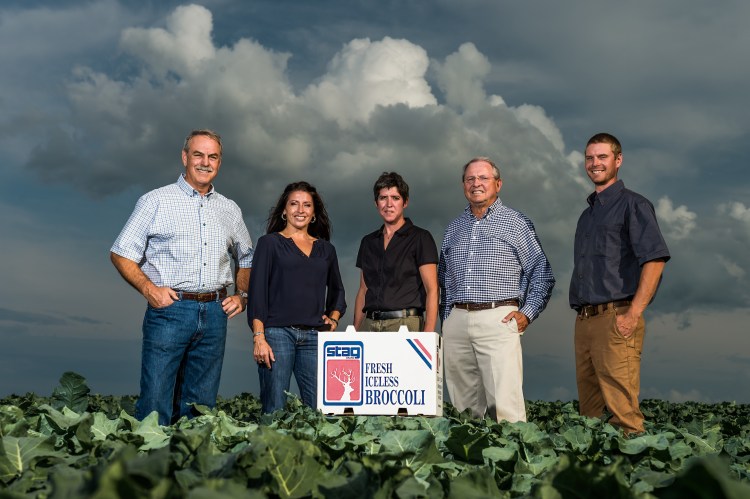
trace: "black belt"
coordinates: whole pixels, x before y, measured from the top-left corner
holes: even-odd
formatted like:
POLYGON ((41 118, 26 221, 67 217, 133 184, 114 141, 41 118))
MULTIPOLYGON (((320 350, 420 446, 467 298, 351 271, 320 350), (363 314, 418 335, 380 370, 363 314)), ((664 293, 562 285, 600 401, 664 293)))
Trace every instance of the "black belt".
POLYGON ((586 318, 597 315, 604 312, 611 307, 611 308, 626 307, 631 305, 631 300, 620 300, 601 304, 591 305, 584 305, 576 309, 578 316, 586 318))
POLYGON ((367 311, 365 316, 369 319, 374 320, 380 320, 395 319, 422 315, 422 310, 417 308, 410 308, 406 309, 387 311, 367 311))
POLYGON ((469 311, 476 311, 492 309, 503 306, 519 306, 519 301, 516 299, 507 299, 509 300, 496 301, 480 303, 473 303, 469 302, 465 303, 454 303, 453 307, 469 311))
POLYGON ((222 300, 227 297, 227 291, 226 287, 216 291, 203 293, 194 293, 175 290, 179 295, 180 300, 189 300, 201 302, 207 302, 218 301, 222 300))

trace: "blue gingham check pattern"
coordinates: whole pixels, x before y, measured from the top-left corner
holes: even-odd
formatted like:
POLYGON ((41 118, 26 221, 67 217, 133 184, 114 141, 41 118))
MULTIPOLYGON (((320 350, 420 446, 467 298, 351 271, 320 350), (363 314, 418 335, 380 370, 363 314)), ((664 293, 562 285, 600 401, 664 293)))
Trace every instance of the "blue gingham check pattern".
POLYGON ((211 292, 232 284, 233 280, 231 263, 234 259, 241 268, 251 268, 253 251, 251 239, 237 204, 211 189, 207 196, 201 196, 185 180, 181 174, 177 182, 149 192, 139 199, 132 214, 112 247, 111 252, 139 263, 142 271, 156 286, 167 286, 177 290, 191 292, 211 292))
POLYGON ((441 319, 445 321, 454 303, 469 302, 479 303, 519 298, 520 310, 532 321, 541 313, 548 303, 555 281, 551 268, 538 239, 532 222, 524 214, 503 205, 498 198, 480 220, 474 217, 469 207, 446 227, 441 248, 438 269, 438 277, 441 289, 441 319))

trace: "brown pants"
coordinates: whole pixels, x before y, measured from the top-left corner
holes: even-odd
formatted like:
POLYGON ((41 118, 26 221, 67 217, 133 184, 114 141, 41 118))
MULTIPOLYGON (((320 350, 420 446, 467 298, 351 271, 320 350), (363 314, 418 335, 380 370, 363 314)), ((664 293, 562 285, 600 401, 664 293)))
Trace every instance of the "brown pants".
POLYGON ((625 339, 616 328, 616 314, 623 314, 629 307, 622 307, 617 309, 610 308, 595 316, 585 317, 577 316, 575 326, 575 345, 576 373, 580 414, 589 417, 601 417, 606 407, 613 415, 609 422, 620 427, 627 433, 635 433, 644 431, 643 422, 644 418, 639 408, 640 372, 640 365, 645 329, 644 319, 640 318, 636 328, 630 338, 625 339))

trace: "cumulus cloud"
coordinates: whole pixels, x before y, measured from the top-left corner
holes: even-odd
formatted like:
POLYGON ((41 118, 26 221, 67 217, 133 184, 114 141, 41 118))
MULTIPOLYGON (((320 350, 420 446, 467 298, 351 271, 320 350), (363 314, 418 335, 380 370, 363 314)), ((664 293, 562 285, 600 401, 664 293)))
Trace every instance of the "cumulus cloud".
MULTIPOLYGON (((69 184, 94 196, 109 196, 135 186, 139 191, 172 182, 182 169, 178 154, 185 133, 195 127, 211 127, 223 134, 225 146, 224 165, 216 187, 240 204, 253 232, 261 231, 269 209, 286 183, 304 178, 318 186, 328 203, 344 268, 351 265, 364 226, 379 224, 367 193, 380 172, 398 170, 410 184, 413 196, 408 215, 440 239, 445 226, 466 204, 459 181, 461 164, 476 154, 496 158, 504 174, 502 201, 531 217, 561 284, 566 280, 571 265, 572 232, 591 186, 581 168, 581 152, 567 150, 560 128, 544 108, 532 102, 510 107, 500 95, 488 95, 485 89, 492 70, 489 59, 471 43, 465 43, 442 59, 431 59, 425 49, 409 40, 386 37, 379 40, 356 38, 343 45, 316 79, 291 86, 287 65, 292 54, 276 52, 249 38, 241 38, 225 46, 214 42, 212 13, 204 7, 192 5, 176 8, 160 27, 131 27, 123 30, 118 45, 123 54, 122 67, 98 68, 80 65, 70 71, 66 94, 71 111, 61 126, 50 127, 34 147, 27 165, 43 178, 69 184), (430 75, 440 91, 440 99, 432 92, 430 75)), ((689 299, 709 304, 717 296, 707 284, 718 269, 737 277, 746 266, 741 256, 731 253, 699 270, 675 253, 660 291, 658 306, 673 310, 689 299), (680 281, 680 266, 689 266, 693 282, 680 281)), ((657 214, 667 237, 678 242, 698 235, 709 244, 714 228, 696 232, 698 214, 664 196, 657 203, 657 214)), ((743 205, 725 208, 735 218, 744 216, 743 205)), ((345 278, 356 282, 355 270, 344 269, 345 278)))
POLYGON ((365 122, 376 107, 403 104, 409 107, 421 107, 438 103, 424 77, 429 63, 426 50, 406 40, 396 40, 386 36, 382 41, 372 42, 368 39, 355 39, 345 45, 329 64, 327 73, 319 83, 312 85, 305 91, 303 99, 311 105, 318 108, 323 116, 345 126, 355 121, 365 122))
POLYGON ((211 60, 215 55, 216 51, 211 38, 213 24, 211 11, 198 5, 179 6, 167 19, 166 29, 158 28, 128 28, 123 31, 121 41, 123 48, 139 57, 160 77, 165 77, 171 70, 176 74, 186 76, 198 73, 202 64, 211 60))
POLYGON ((676 240, 681 240, 687 238, 695 228, 697 215, 693 212, 689 211, 687 207, 683 205, 675 208, 671 200, 667 196, 659 199, 656 208, 657 217, 662 225, 662 229, 667 237, 676 240))
POLYGON ((732 218, 741 222, 745 223, 750 224, 750 208, 746 207, 744 203, 738 202, 732 202, 730 203, 720 204, 719 209, 720 213, 726 213, 732 218))
MULTIPOLYGON (((487 57, 480 53, 473 43, 464 43, 459 47, 458 51, 446 57, 444 63, 433 61, 434 69, 438 83, 445 96, 446 103, 453 108, 470 112, 476 112, 486 105, 486 94, 484 88, 484 80, 490 71, 491 65, 487 57)), ((505 104, 501 97, 497 97, 492 103, 496 105, 505 104)))

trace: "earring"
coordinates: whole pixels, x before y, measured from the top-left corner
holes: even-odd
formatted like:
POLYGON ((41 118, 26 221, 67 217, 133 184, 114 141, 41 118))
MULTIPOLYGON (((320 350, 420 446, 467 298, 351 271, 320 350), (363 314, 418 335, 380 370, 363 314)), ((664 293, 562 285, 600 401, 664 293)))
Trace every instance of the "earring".
POLYGON ((282 213, 281 215, 281 219, 285 221, 287 220, 285 213, 282 213))
POLYGON ((314 214, 311 221, 311 223, 315 223, 316 221, 316 217, 314 214))

